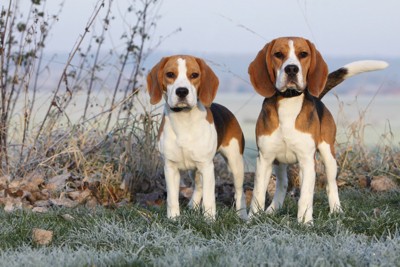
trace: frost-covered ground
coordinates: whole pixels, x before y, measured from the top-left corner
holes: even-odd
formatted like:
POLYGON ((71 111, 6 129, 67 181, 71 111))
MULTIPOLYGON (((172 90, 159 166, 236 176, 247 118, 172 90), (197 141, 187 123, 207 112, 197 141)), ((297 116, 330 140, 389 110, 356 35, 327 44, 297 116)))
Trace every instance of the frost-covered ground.
POLYGON ((398 230, 400 219, 400 201, 399 192, 377 194, 364 191, 344 190, 341 195, 345 213, 337 216, 329 216, 326 193, 316 194, 314 214, 315 222, 313 228, 296 224, 296 206, 293 200, 288 199, 283 210, 274 216, 261 215, 249 223, 245 223, 239 220, 231 209, 219 206, 219 215, 217 221, 213 223, 206 222, 199 213, 184 209, 183 216, 177 221, 165 220, 165 210, 147 210, 136 207, 126 207, 114 210, 100 208, 96 210, 80 209, 56 209, 44 214, 37 214, 29 212, 0 213, 0 266, 129 266, 133 265, 178 266, 352 266, 398 266, 400 262, 400 234, 398 230), (47 246, 36 245, 32 240, 32 228, 40 228, 53 231, 53 241, 47 246), (66 214, 72 215, 67 219, 62 218, 66 214))

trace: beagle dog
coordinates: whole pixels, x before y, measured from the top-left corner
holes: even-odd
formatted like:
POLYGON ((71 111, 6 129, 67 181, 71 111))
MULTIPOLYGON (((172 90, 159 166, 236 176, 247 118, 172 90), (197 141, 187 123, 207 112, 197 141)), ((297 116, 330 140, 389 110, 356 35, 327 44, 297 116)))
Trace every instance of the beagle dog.
POLYGON ((320 53, 310 41, 300 37, 286 37, 276 39, 265 45, 248 67, 251 82, 256 92, 265 97, 256 125, 256 141, 259 150, 253 195, 250 210, 250 216, 260 210, 264 210, 266 189, 269 182, 274 164, 277 177, 276 190, 272 202, 265 212, 270 213, 282 207, 287 188, 287 165, 298 162, 300 169, 300 198, 298 202, 298 209, 297 218, 299 222, 312 223, 314 186, 316 177, 314 156, 318 150, 324 164, 327 176, 327 190, 330 212, 340 212, 341 208, 336 180, 337 172, 337 165, 334 145, 336 133, 336 125, 330 112, 320 100, 323 95, 343 80, 354 75, 362 72, 385 68, 388 63, 381 61, 361 61, 351 63, 330 74, 328 80, 328 68, 320 53))
POLYGON ((243 155, 244 147, 244 137, 239 124, 235 117, 228 109, 221 105, 212 102, 215 98, 219 82, 218 78, 209 66, 202 59, 185 55, 177 55, 162 58, 160 62, 153 67, 147 77, 147 85, 151 104, 158 104, 164 96, 165 101, 164 112, 158 135, 158 146, 165 163, 164 168, 167 190, 167 215, 170 219, 180 215, 179 200, 180 170, 190 170, 189 174, 194 180, 195 188, 189 206, 198 207, 202 203, 203 212, 207 218, 214 219, 216 213, 214 168, 213 159, 217 151, 226 159, 234 178, 236 208, 241 218, 247 219, 247 213, 243 189, 244 171, 243 155))

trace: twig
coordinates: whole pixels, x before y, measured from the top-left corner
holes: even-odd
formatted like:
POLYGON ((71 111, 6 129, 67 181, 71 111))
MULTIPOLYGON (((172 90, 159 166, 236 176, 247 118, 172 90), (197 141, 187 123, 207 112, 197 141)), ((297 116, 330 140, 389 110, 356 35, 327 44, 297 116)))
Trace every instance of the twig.
POLYGON ((34 139, 34 143, 32 148, 28 151, 28 154, 25 162, 29 161, 30 156, 33 148, 36 147, 39 137, 41 134, 44 128, 46 122, 50 114, 53 104, 56 100, 57 95, 61 87, 61 84, 65 76, 66 79, 66 73, 67 69, 86 36, 89 31, 90 28, 94 22, 100 11, 104 6, 105 4, 104 5, 105 0, 100 1, 102 2, 96 10, 95 8, 94 14, 93 14, 85 28, 84 32, 73 49, 62 72, 62 73, 55 91, 53 95, 53 98, 46 113, 44 118, 34 139))

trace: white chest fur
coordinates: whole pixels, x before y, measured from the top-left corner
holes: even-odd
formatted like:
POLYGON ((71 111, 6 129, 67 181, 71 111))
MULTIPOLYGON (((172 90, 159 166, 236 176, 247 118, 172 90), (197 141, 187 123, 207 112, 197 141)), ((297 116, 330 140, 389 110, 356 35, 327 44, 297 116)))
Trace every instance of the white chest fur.
POLYGON ((278 128, 270 135, 263 135, 258 137, 258 144, 262 157, 272 160, 276 159, 280 162, 289 164, 297 162, 301 156, 312 155, 315 150, 315 143, 311 135, 311 134, 299 131, 295 127, 296 119, 301 110, 304 98, 304 94, 296 97, 282 99, 279 102, 278 108, 279 124, 278 128))
POLYGON ((209 162, 212 160, 216 152, 217 146, 217 133, 214 124, 209 122, 206 120, 207 112, 205 108, 200 104, 189 111, 173 112, 169 110, 165 110, 165 119, 164 128, 159 140, 159 149, 164 158, 177 164, 178 168, 182 170, 188 170, 196 168, 198 164, 209 162))

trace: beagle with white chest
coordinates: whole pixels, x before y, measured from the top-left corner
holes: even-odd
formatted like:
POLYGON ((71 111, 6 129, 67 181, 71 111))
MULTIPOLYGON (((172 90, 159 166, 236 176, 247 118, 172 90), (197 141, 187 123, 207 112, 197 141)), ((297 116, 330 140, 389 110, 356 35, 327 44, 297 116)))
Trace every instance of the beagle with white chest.
POLYGON ((334 146, 336 133, 336 126, 332 115, 321 101, 321 97, 333 87, 345 79, 359 73, 385 68, 388 63, 381 61, 365 61, 353 62, 330 74, 328 79, 328 68, 320 53, 310 41, 299 37, 286 37, 276 39, 265 45, 250 65, 248 70, 251 82, 255 90, 265 98, 256 126, 256 139, 259 152, 252 200, 250 210, 250 216, 259 211, 264 210, 266 189, 269 182, 274 164, 277 177, 276 190, 272 202, 266 211, 270 213, 282 207, 287 189, 287 165, 298 162, 300 169, 300 194, 297 217, 299 222, 312 223, 314 186, 316 177, 315 168, 315 155, 318 150, 325 167, 327 178, 327 190, 330 212, 341 211, 341 207, 336 180, 337 172, 337 165, 334 146))
POLYGON ((236 208, 241 218, 247 219, 245 199, 243 190, 244 168, 243 158, 244 144, 244 137, 239 124, 235 117, 228 109, 221 105, 213 103, 219 83, 218 78, 208 65, 202 59, 185 55, 177 55, 162 58, 160 62, 153 67, 147 77, 147 85, 151 104, 158 104, 164 96, 165 101, 164 112, 158 136, 158 142, 159 150, 163 157, 165 163, 164 168, 167 190, 167 215, 170 219, 180 215, 179 202, 180 170, 189 170, 190 176, 194 178, 195 184, 193 195, 189 204, 191 208, 202 205, 203 211, 207 218, 214 219, 216 214, 215 187, 215 182, 213 158, 218 151, 226 159, 234 178, 236 208))

